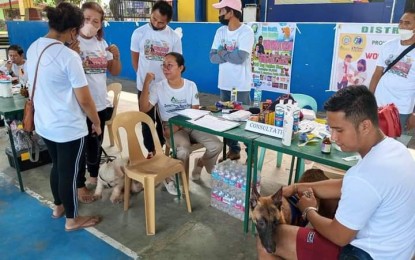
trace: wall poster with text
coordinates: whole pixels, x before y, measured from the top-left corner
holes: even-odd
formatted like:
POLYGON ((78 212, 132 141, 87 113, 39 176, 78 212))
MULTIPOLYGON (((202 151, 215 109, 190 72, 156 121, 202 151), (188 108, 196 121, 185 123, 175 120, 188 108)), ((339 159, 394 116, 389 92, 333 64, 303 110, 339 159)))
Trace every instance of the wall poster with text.
POLYGON ((382 44, 394 38, 398 37, 398 24, 362 24, 338 23, 336 26, 336 33, 334 41, 334 51, 332 64, 330 86, 329 90, 336 91, 350 85, 364 85, 369 86, 372 75, 376 67, 377 60, 382 44))
POLYGON ((290 88, 292 69, 292 61, 296 29, 296 23, 249 23, 248 25, 253 29, 255 37, 255 41, 252 52, 252 58, 251 63, 252 67, 254 87, 258 87, 262 90, 283 93, 290 93, 290 88))

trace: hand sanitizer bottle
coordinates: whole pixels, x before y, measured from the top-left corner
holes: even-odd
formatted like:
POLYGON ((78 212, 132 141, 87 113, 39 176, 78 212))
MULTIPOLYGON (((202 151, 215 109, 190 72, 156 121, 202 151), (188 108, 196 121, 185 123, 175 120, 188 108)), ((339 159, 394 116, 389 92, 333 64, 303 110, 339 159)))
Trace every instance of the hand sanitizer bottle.
POLYGON ((283 135, 282 142, 282 144, 286 146, 290 146, 291 145, 293 130, 293 126, 294 120, 292 112, 293 108, 291 104, 289 103, 288 102, 284 115, 283 135))

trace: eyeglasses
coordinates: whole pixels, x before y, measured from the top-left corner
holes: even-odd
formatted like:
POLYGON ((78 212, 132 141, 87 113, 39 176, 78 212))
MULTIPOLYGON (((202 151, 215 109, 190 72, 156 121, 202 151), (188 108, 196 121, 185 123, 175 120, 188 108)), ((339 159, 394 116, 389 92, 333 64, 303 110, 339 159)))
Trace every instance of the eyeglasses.
POLYGON ((170 70, 176 65, 174 64, 162 64, 160 65, 162 69, 165 69, 170 70))

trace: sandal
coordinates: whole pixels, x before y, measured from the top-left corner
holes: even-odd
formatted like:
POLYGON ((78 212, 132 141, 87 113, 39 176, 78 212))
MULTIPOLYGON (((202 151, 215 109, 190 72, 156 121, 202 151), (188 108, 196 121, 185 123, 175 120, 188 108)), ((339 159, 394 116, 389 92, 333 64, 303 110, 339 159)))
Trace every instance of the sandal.
POLYGON ((78 201, 82 203, 87 204, 91 203, 95 201, 95 199, 92 193, 85 187, 81 188, 78 188, 78 201))
POLYGON ((58 206, 54 206, 56 207, 54 208, 51 216, 53 219, 57 219, 63 217, 65 214, 65 209, 63 207, 60 209, 58 209, 58 206))
POLYGON ((102 219, 98 216, 86 216, 82 217, 78 217, 75 219, 79 221, 78 222, 77 224, 76 222, 74 226, 69 228, 65 226, 65 231, 69 232, 78 230, 94 226, 100 222, 101 220, 102 219))

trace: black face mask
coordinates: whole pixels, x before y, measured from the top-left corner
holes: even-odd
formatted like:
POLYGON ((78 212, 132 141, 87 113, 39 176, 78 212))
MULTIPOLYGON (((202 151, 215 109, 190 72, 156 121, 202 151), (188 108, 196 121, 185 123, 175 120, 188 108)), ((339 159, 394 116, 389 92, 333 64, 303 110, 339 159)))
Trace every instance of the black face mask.
POLYGON ((165 29, 165 27, 161 28, 154 27, 152 23, 150 21, 150 25, 154 31, 160 31, 164 29, 165 29))
POLYGON ((219 18, 219 22, 223 25, 228 26, 229 22, 229 20, 225 19, 225 16, 226 14, 222 15, 220 15, 219 18))

